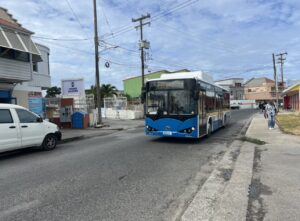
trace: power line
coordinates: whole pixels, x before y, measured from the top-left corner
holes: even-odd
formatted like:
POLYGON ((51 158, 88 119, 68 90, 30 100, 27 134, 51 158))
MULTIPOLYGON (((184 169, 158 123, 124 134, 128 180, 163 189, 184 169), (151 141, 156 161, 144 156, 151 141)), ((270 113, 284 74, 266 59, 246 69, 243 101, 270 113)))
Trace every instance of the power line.
MULTIPOLYGON (((168 28, 169 28, 176 31, 177 32, 181 34, 185 37, 190 39, 196 41, 203 43, 203 41, 199 41, 201 40, 196 36, 190 33, 191 32, 186 32, 182 31, 178 28, 172 26, 163 22, 161 22, 161 24, 168 28)), ((225 47, 225 43, 224 45, 223 43, 222 50, 227 51, 231 53, 235 53, 235 51, 229 48, 225 47)), ((213 39, 215 38, 210 38, 210 40, 216 43, 221 43, 220 41, 213 39)), ((221 49, 220 47, 219 49, 221 49)))
POLYGON ((54 38, 50 37, 36 36, 34 35, 32 36, 33 38, 42 39, 56 41, 89 41, 93 39, 91 38, 54 38))
POLYGON ((104 10, 101 4, 100 3, 100 7, 105 19, 107 25, 110 31, 110 33, 114 39, 115 41, 114 34, 112 31, 111 26, 106 15, 104 10))
POLYGON ((163 12, 158 14, 158 15, 153 16, 151 22, 152 20, 152 22, 162 18, 163 17, 164 17, 170 14, 175 11, 182 9, 191 5, 199 1, 200 0, 188 0, 184 2, 183 2, 172 8, 163 12))
POLYGON ((83 31, 86 36, 87 36, 85 30, 84 26, 82 24, 79 18, 72 7, 70 2, 68 1, 70 0, 64 0, 66 1, 68 6, 72 12, 75 18, 83 31))
POLYGON ((136 50, 130 49, 119 45, 113 44, 110 43, 103 40, 101 40, 101 42, 110 46, 117 49, 121 49, 131 52, 138 54, 140 53, 136 50))
MULTIPOLYGON (((60 44, 56 42, 55 43, 53 42, 48 42, 47 40, 46 44, 51 44, 51 45, 67 49, 74 51, 81 52, 89 55, 93 55, 94 57, 94 53, 92 52, 87 51, 76 48, 70 47, 63 45, 60 44)), ((40 39, 45 42, 46 39, 40 39)))
MULTIPOLYGON (((110 33, 107 35, 111 35, 107 39, 113 38, 129 31, 130 31, 134 30, 132 25, 129 25, 122 27, 114 32, 113 31, 105 13, 103 7, 100 6, 104 16, 107 24, 110 30, 110 33)), ((62 38, 48 37, 36 35, 31 37, 35 38, 48 40, 59 41, 88 41, 93 39, 92 37, 82 38, 62 38)), ((188 0, 176 6, 169 11, 165 11, 154 16, 156 19, 151 21, 153 21, 157 20, 161 17, 163 17, 167 14, 169 14, 176 10, 186 7, 192 3, 199 1, 200 0, 194 1, 188 0), (190 4, 186 5, 183 7, 178 8, 178 6, 188 3, 189 2, 191 2, 190 4)), ((72 7, 70 1, 68 0, 64 0, 67 2, 68 6, 72 12, 78 23, 84 32, 85 32, 84 25, 83 27, 82 23, 72 7)), ((103 37, 108 34, 104 34, 106 35, 100 36, 103 37)))
POLYGON ((278 62, 281 66, 281 86, 284 87, 284 83, 283 70, 283 66, 284 62, 286 59, 287 58, 283 56, 285 56, 289 53, 285 52, 286 53, 280 53, 275 56, 278 56, 279 57, 278 60, 277 64, 278 62))
POLYGON ((144 49, 149 49, 149 46, 147 46, 147 42, 149 45, 149 42, 145 41, 143 38, 143 26, 148 25, 150 25, 150 22, 145 22, 144 24, 144 20, 149 19, 151 17, 149 13, 146 15, 142 15, 141 17, 134 19, 132 19, 132 22, 137 22, 140 24, 135 27, 135 28, 140 29, 140 43, 141 61, 141 69, 142 83, 142 87, 144 87, 144 71, 145 67, 144 60, 144 49))
MULTIPOLYGON (((166 10, 157 14, 152 17, 151 22, 154 21, 158 20, 170 14, 175 11, 179 10, 195 3, 199 1, 200 0, 189 0, 185 1, 176 5, 168 10, 166 10)), ((115 37, 127 32, 133 30, 133 27, 131 26, 123 26, 125 27, 120 28, 120 30, 115 29, 117 30, 114 33, 114 35, 115 37)), ((107 40, 111 38, 111 36, 106 37, 108 38, 104 38, 107 40)), ((112 34, 107 34, 110 35, 112 34)))

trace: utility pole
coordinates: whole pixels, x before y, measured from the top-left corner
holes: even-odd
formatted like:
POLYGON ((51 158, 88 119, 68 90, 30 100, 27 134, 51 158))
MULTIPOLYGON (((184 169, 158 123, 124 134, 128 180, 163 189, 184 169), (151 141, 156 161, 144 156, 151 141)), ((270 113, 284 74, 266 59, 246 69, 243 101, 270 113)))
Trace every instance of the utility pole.
POLYGON ((97 7, 96 0, 93 0, 94 18, 94 34, 95 52, 95 66, 96 84, 96 89, 97 97, 96 95, 97 101, 98 114, 98 118, 97 120, 99 125, 103 124, 102 123, 101 104, 101 97, 100 86, 100 82, 99 63, 99 53, 98 49, 99 45, 98 33, 97 22, 97 7))
POLYGON ((141 66, 142 84, 142 88, 144 88, 144 66, 145 68, 144 61, 144 48, 147 49, 149 49, 149 42, 143 40, 143 26, 146 25, 150 25, 150 22, 143 23, 143 19, 144 20, 151 17, 149 13, 147 15, 143 15, 139 18, 135 19, 132 19, 132 22, 139 22, 139 25, 134 28, 138 29, 139 27, 140 31, 140 41, 141 59, 141 66))
POLYGON ((283 69, 284 60, 285 62, 286 58, 283 56, 288 54, 287 53, 288 52, 283 53, 280 53, 275 56, 279 56, 277 64, 278 62, 281 66, 281 85, 283 89, 284 84, 283 69))
POLYGON ((278 99, 279 101, 278 94, 278 82, 276 68, 275 56, 273 52, 272 57, 273 55, 273 61, 274 75, 275 84, 276 96, 276 103, 278 109, 279 107, 278 99))

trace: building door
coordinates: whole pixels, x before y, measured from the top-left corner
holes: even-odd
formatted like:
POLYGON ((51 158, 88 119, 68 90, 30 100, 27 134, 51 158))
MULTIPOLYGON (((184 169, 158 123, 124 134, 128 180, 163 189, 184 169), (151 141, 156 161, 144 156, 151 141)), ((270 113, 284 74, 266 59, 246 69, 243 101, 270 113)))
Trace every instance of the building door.
POLYGON ((198 106, 199 120, 199 135, 200 137, 206 134, 206 123, 207 125, 206 118, 206 109, 205 104, 206 106, 206 92, 204 91, 200 91, 199 94, 198 106))

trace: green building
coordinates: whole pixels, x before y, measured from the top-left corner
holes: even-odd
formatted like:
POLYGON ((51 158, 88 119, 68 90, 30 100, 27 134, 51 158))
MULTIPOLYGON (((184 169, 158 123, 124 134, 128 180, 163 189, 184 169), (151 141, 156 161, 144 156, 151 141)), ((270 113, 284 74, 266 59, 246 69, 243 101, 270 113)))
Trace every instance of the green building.
MULTIPOLYGON (((123 80, 124 92, 124 93, 129 95, 133 98, 137 98, 140 97, 141 93, 142 83, 141 81, 142 77, 140 76, 135 76, 137 77, 133 77, 123 80)), ((183 70, 179 70, 172 72, 165 70, 163 70, 147 74, 145 74, 145 82, 150 79, 161 78, 159 77, 163 74, 166 74, 182 72, 189 72, 189 70, 185 69, 181 69, 183 70)))

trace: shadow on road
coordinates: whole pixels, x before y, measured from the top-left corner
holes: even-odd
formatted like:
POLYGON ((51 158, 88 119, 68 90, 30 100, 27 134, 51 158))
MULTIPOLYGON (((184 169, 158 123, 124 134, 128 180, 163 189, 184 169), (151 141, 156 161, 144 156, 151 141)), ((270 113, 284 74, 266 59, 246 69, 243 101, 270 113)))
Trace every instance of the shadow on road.
POLYGON ((0 162, 3 161, 8 160, 14 158, 23 157, 29 155, 37 154, 42 152, 42 151, 36 148, 26 148, 22 149, 11 151, 0 153, 0 162))

